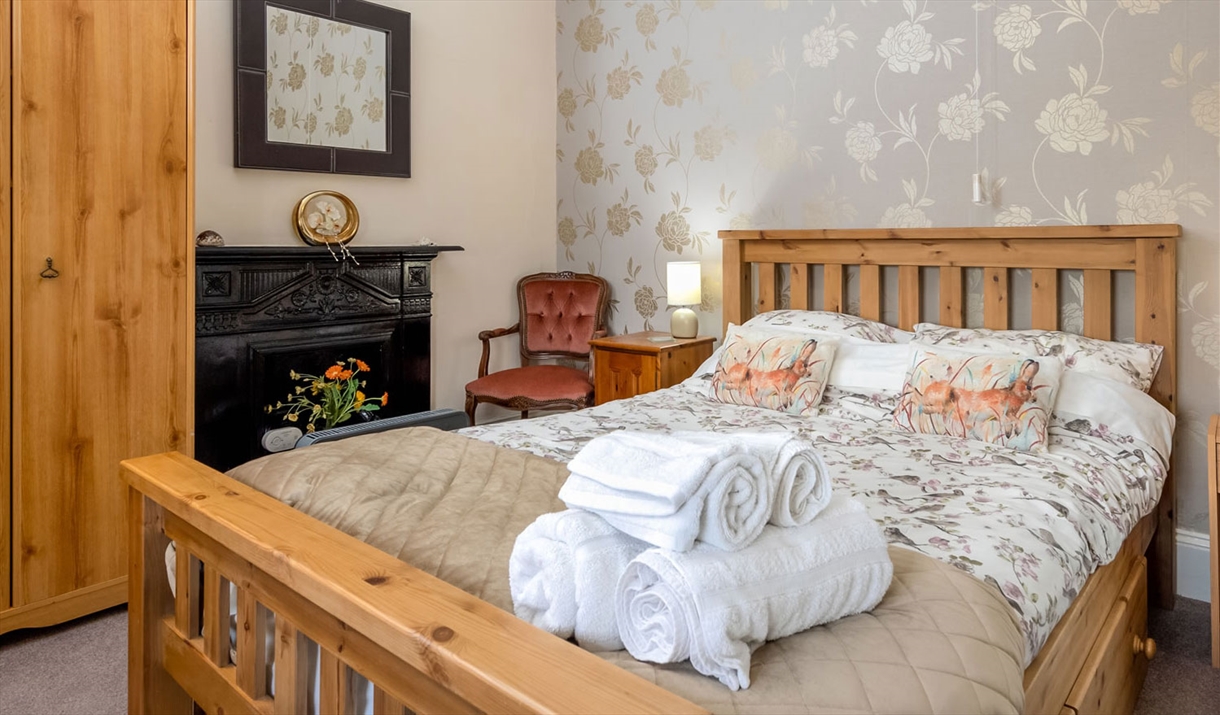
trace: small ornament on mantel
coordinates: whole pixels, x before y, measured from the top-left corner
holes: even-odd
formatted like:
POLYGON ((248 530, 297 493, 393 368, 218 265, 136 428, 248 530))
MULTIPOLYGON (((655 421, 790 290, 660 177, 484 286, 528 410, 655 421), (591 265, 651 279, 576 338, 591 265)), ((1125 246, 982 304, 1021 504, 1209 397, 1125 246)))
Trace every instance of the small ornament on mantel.
POLYGON ((215 247, 225 245, 223 237, 217 232, 210 230, 205 230, 198 234, 196 241, 196 246, 215 247))
POLYGON ((426 237, 421 237, 418 241, 416 245, 421 246, 433 246, 437 244, 432 240, 426 237))

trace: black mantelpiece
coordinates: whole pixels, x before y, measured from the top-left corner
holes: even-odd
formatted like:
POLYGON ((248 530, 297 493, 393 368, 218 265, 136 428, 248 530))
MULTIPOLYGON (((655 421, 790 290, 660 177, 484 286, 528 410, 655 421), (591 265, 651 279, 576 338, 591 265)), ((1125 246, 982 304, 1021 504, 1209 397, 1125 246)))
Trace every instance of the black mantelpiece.
POLYGON ((291 388, 288 370, 319 371, 340 358, 359 357, 370 364, 369 389, 390 394, 383 417, 430 409, 431 262, 440 252, 463 250, 457 246, 353 247, 349 249, 358 263, 336 261, 325 247, 294 247, 200 247, 196 249, 196 459, 222 471, 266 453, 259 444, 265 430, 285 425, 279 415, 266 415, 263 406, 285 396, 291 388))

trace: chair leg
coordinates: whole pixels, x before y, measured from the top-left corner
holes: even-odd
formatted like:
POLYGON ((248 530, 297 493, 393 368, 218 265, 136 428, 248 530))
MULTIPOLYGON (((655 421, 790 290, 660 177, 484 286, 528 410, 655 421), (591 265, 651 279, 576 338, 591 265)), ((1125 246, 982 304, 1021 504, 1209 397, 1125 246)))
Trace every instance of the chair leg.
POLYGON ((469 426, 475 426, 475 413, 477 405, 477 399, 472 394, 467 393, 465 401, 465 411, 468 417, 469 426))

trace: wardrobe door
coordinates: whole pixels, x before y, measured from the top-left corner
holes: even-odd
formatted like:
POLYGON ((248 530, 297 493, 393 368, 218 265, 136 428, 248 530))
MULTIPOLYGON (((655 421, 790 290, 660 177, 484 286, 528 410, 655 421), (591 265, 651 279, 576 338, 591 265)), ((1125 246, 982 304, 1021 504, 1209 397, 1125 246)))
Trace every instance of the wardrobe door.
POLYGON ((14 5, 13 129, 14 179, 14 537, 13 602, 16 607, 71 592, 92 594, 94 609, 104 606, 99 592, 125 601, 125 500, 118 467, 123 458, 186 447, 192 411, 189 366, 189 260, 187 3, 183 0, 148 0, 139 2, 18 0, 14 5))
POLYGON ((11 172, 9 119, 11 115, 10 89, 11 29, 11 3, 0 1, 0 120, 3 124, 0 134, 0 611, 10 606, 11 525, 10 490, 11 403, 10 399, 11 319, 10 287, 11 283, 11 236, 10 225, 11 211, 10 196, 11 172))

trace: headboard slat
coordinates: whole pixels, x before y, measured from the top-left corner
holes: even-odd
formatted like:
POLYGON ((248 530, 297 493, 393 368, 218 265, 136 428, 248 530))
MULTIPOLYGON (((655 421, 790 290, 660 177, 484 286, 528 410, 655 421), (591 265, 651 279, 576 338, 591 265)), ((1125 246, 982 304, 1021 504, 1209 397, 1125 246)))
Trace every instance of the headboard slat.
POLYGON ((725 327, 730 323, 741 324, 752 315, 752 272, 751 265, 743 260, 743 245, 747 242, 726 237, 722 245, 722 292, 724 323, 725 327))
POLYGON ((1001 267, 986 267, 984 271, 984 327, 995 330, 1007 330, 1009 325, 1009 310, 1008 269, 1001 267))
POLYGON ((758 267, 759 275, 759 284, 757 312, 761 313, 778 309, 779 305, 778 300, 776 273, 776 265, 772 263, 759 263, 758 267))
POLYGON ((846 306, 845 293, 844 266, 837 264, 825 264, 824 269, 824 291, 823 310, 834 312, 843 312, 846 306))
POLYGON ((920 319, 921 292, 920 287, 920 270, 918 266, 899 266, 899 278, 898 327, 909 332, 920 319))
MULTIPOLYGON (((1057 269, 1032 269, 1032 293, 1031 324, 1033 328, 1044 330, 1057 330, 1059 326, 1058 275, 1057 269)), ((1105 270, 1106 276, 1110 273, 1105 270)))
POLYGON ((955 266, 944 266, 939 269, 939 324, 954 327, 961 327, 965 326, 964 315, 964 297, 963 268, 955 266))
POLYGON ((790 303, 791 309, 802 310, 808 310, 810 306, 810 289, 811 285, 810 274, 812 267, 805 263, 792 263, 789 268, 790 303))
POLYGON ((882 291, 880 265, 860 265, 860 316, 870 320, 880 321, 882 309, 882 291))
POLYGON ((1083 275, 1083 303, 1086 307, 1082 332, 1086 336, 1110 341, 1112 332, 1111 272, 1103 270, 1084 270, 1083 275))

